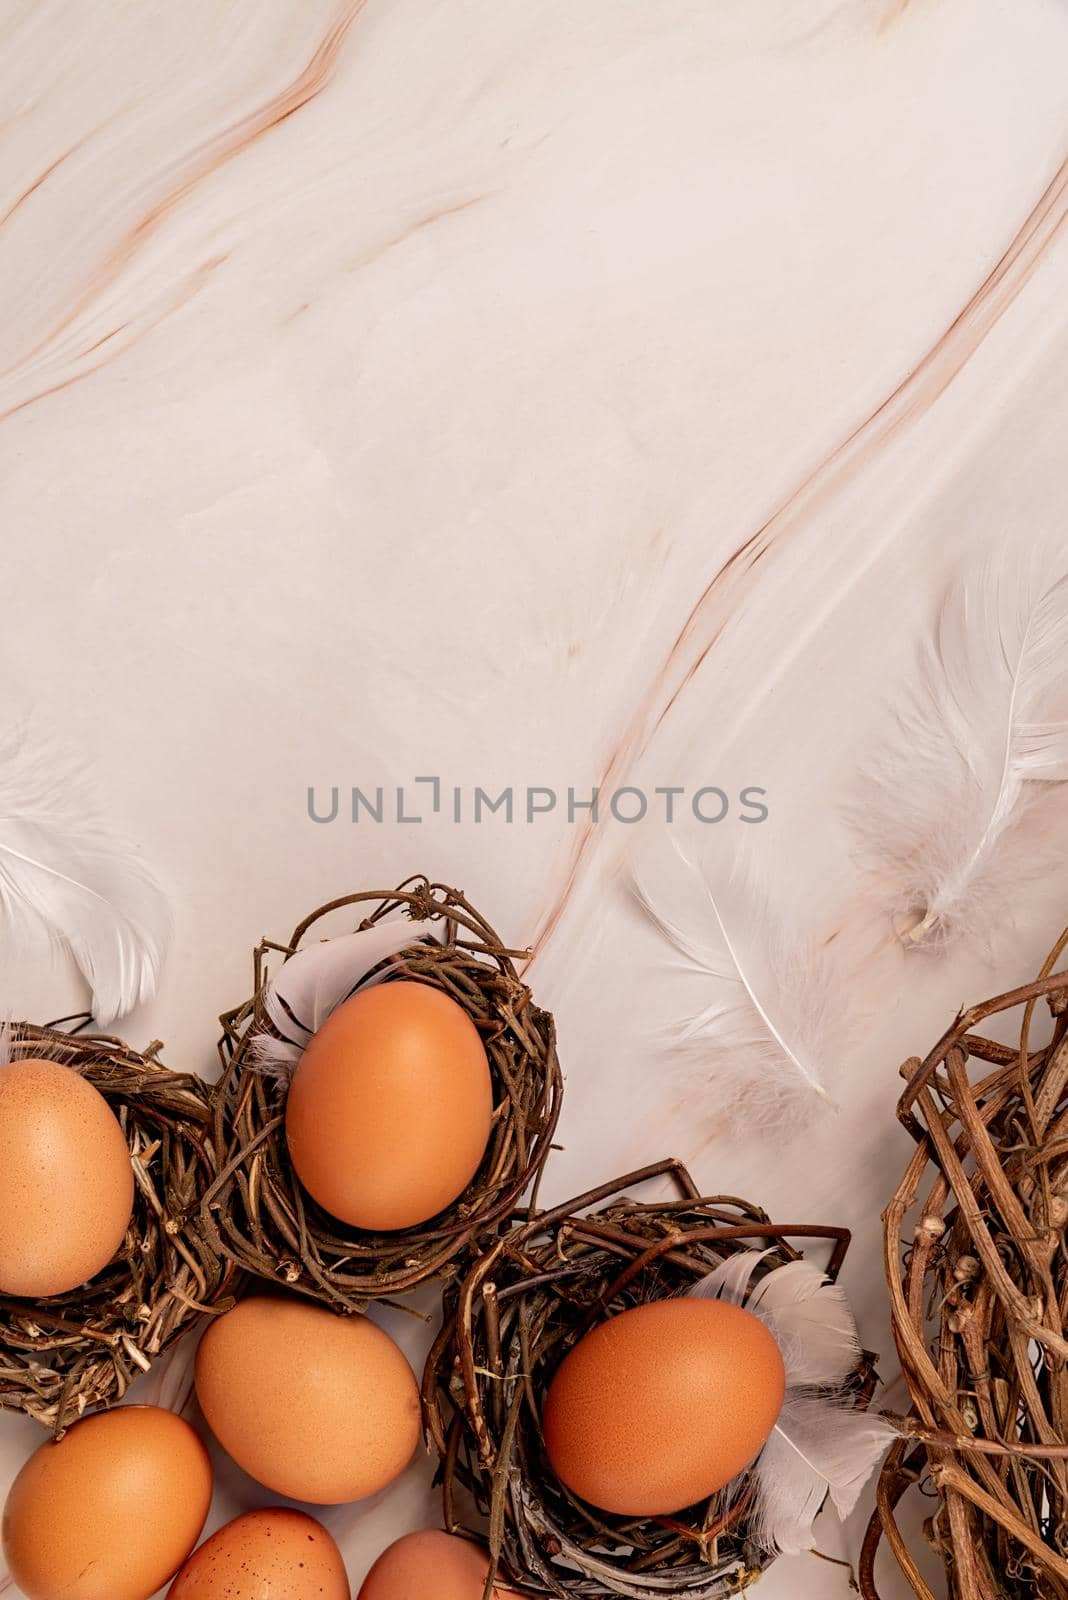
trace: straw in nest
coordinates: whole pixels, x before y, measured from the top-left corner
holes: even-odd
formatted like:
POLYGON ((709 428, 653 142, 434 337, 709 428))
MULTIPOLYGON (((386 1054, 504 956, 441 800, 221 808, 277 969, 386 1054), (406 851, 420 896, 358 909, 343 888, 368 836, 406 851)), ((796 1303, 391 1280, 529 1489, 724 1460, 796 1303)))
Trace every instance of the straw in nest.
POLYGON ((91 1083, 111 1106, 127 1138, 135 1176, 134 1211, 124 1245, 109 1267, 80 1289, 35 1302, 14 1298, 0 1299, 0 1406, 29 1414, 58 1434, 88 1409, 120 1401, 132 1382, 205 1314, 227 1310, 234 1276, 232 1266, 218 1255, 202 1227, 199 1201, 216 1175, 209 1090, 196 1076, 169 1071, 157 1058, 158 1042, 140 1055, 115 1038, 16 1023, 9 1029, 10 1058, 40 1057, 64 1063, 91 1083))
POLYGON ((333 901, 301 921, 286 946, 265 942, 254 953, 254 996, 221 1019, 223 1073, 216 1097, 216 1136, 221 1153, 220 1177, 204 1200, 204 1218, 222 1252, 239 1268, 346 1312, 362 1311, 372 1300, 388 1300, 454 1271, 460 1257, 492 1236, 542 1170, 555 1131, 563 1086, 552 1016, 536 1005, 515 968, 529 953, 509 949, 460 891, 416 876, 393 891, 365 891, 333 901), (443 942, 415 943, 391 959, 385 981, 402 978, 434 985, 455 999, 475 1022, 487 1051, 494 1090, 495 1112, 487 1154, 475 1179, 448 1210, 421 1227, 379 1234, 348 1227, 319 1208, 298 1182, 289 1160, 284 1127, 284 1088, 254 1068, 256 1037, 272 1027, 263 1001, 273 961, 288 959, 318 938, 325 921, 351 911, 351 926, 366 928, 398 913, 439 924, 443 942))
POLYGON ((935 1503, 926 1536, 943 1560, 951 1600, 1065 1600, 1068 1595, 1068 1345, 1064 1328, 1068 1297, 1064 1228, 1068 1213, 1068 972, 1055 970, 1068 944, 1065 931, 1035 981, 971 1008, 957 1018, 924 1060, 907 1061, 899 1117, 918 1145, 884 1218, 886 1263, 895 1337, 913 1406, 908 1438, 894 1446, 880 1478, 877 1512, 868 1531, 861 1572, 863 1594, 876 1600, 875 1554, 885 1536, 918 1600, 935 1600, 899 1527, 896 1508, 908 1489, 919 1482, 933 1491, 935 1503), (1021 1009, 1018 1043, 1008 1047, 976 1032, 979 1025, 1021 1009), (1035 1005, 1043 1000, 1053 1014, 1052 1036, 1047 1044, 1034 1044, 1035 1005), (900 1250, 908 1216, 920 1204, 901 1267, 900 1250))
MULTIPOLYGON (((429 1357, 422 1384, 426 1428, 441 1458, 445 1526, 462 1533, 463 1505, 469 1496, 488 1525, 490 1550, 504 1580, 527 1592, 565 1597, 620 1595, 642 1600, 669 1594, 707 1600, 739 1593, 759 1576, 772 1558, 757 1547, 746 1520, 753 1494, 749 1473, 726 1494, 672 1518, 633 1520, 596 1512, 567 1493, 548 1465, 541 1436, 540 1410, 549 1381, 567 1350, 592 1326, 631 1306, 685 1292, 732 1253, 757 1247, 769 1252, 758 1270, 762 1275, 799 1258, 790 1238, 824 1241, 832 1246, 828 1276, 837 1277, 850 1237, 844 1229, 774 1225, 763 1211, 735 1198, 702 1199, 687 1171, 674 1162, 661 1162, 523 1222, 494 1245, 446 1295, 446 1321, 429 1357), (625 1189, 666 1173, 675 1178, 682 1199, 644 1205, 626 1196, 625 1189)), ((866 1406, 874 1383, 872 1359, 864 1358, 852 1384, 856 1406, 866 1406)))

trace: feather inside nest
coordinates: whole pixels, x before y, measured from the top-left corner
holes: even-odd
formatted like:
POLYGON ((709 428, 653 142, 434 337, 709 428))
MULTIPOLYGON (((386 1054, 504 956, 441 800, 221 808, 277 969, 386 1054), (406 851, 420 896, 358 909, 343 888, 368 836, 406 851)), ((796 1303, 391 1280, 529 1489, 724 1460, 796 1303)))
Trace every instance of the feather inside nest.
POLYGON ((679 969, 701 980, 700 1005, 671 1030, 675 1047, 696 1064, 718 1094, 726 1115, 765 1125, 802 1124, 832 1102, 824 1081, 825 1062, 845 1051, 845 1023, 834 1001, 833 970, 824 950, 813 942, 792 937, 753 871, 734 873, 723 898, 714 892, 704 875, 673 843, 654 869, 646 862, 631 869, 631 887, 639 905, 681 959, 679 969), (729 916, 724 905, 728 898, 734 906, 744 906, 746 927, 759 930, 759 941, 741 936, 737 916, 729 916), (650 886, 654 871, 659 887, 650 886))
POLYGON ((1029 550, 1011 549, 961 579, 944 598, 935 638, 924 652, 920 685, 898 712, 898 728, 863 778, 849 815, 874 866, 890 872, 896 884, 895 924, 907 946, 943 947, 966 932, 987 941, 999 920, 1008 917, 1021 883, 1047 874, 1063 847, 1044 802, 1068 774, 1068 578, 1063 551, 1040 547, 1029 550))
POLYGON ((155 994, 171 930, 171 910, 166 896, 129 844, 103 824, 91 780, 54 743, 29 741, 21 732, 0 740, 0 912, 10 933, 23 938, 42 933, 69 950, 91 989, 93 1017, 106 1026, 155 994))
POLYGON ((750 1289, 755 1272, 769 1252, 743 1251, 731 1256, 690 1290, 692 1297, 721 1299, 747 1308, 767 1326, 781 1346, 788 1388, 780 1416, 755 1466, 754 1534, 763 1549, 789 1555, 813 1548, 815 1518, 828 1498, 842 1519, 851 1513, 866 1482, 897 1434, 887 1420, 856 1410, 844 1385, 861 1354, 855 1322, 845 1294, 811 1263, 801 1259, 767 1273, 750 1289))
POLYGON ((285 962, 264 993, 264 1008, 275 1032, 256 1035, 250 1061, 253 1068, 287 1085, 307 1044, 329 1015, 364 983, 380 981, 394 969, 388 966, 368 979, 373 970, 416 942, 438 936, 431 921, 397 917, 302 949, 285 962))

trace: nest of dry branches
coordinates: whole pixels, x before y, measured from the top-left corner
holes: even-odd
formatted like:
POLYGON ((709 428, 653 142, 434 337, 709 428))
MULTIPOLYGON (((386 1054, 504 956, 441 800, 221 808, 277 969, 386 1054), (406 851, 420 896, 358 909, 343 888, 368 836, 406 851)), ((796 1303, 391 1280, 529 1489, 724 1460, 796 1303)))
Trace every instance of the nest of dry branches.
POLYGON ((38 1301, 0 1297, 0 1406, 29 1414, 58 1434, 87 1410, 112 1403, 204 1314, 227 1310, 234 1275, 231 1265, 219 1257, 200 1222, 200 1198, 216 1175, 209 1088, 196 1076, 169 1071, 157 1058, 158 1042, 142 1056, 114 1037, 63 1032, 60 1026, 12 1025, 9 1042, 12 1060, 34 1057, 60 1061, 91 1083, 111 1106, 127 1138, 135 1176, 134 1212, 122 1249, 107 1268, 79 1290, 38 1301))
POLYGON ((886 1263, 896 1341, 913 1406, 908 1438, 895 1445, 880 1477, 877 1513, 869 1529, 861 1575, 864 1596, 878 1600, 874 1576, 875 1552, 884 1536, 919 1600, 935 1600, 897 1523, 898 1506, 909 1487, 918 1483, 935 1497, 926 1536, 943 1561, 951 1600, 1065 1600, 1068 1595, 1068 1346, 1065 1331, 1068 1296, 1064 1228, 1068 1213, 1068 971, 1056 970, 1068 943, 1066 930, 1035 981, 976 1006, 959 1016, 924 1060, 907 1061, 899 1116, 918 1146, 884 1218, 886 1263), (1008 1046, 975 1031, 1017 1013, 1018 1041, 1008 1046))
MULTIPOLYGON (((824 1241, 832 1247, 827 1272, 836 1278, 848 1248, 849 1232, 833 1228, 774 1225, 763 1211, 733 1197, 702 1198, 687 1171, 675 1162, 661 1162, 520 1223, 476 1262, 464 1279, 447 1290, 444 1325, 429 1357, 422 1384, 426 1428, 441 1458, 445 1526, 463 1533, 464 1506, 472 1501, 486 1523, 495 1572, 524 1592, 565 1597, 678 1595, 703 1600, 737 1594, 755 1580, 772 1559, 756 1547, 746 1520, 752 1495, 748 1476, 725 1494, 675 1517, 640 1520, 613 1517, 575 1499, 556 1478, 546 1458, 539 1416, 549 1382, 566 1353, 590 1328, 629 1307, 683 1293, 731 1253, 758 1245, 771 1251, 758 1270, 763 1274, 799 1257, 789 1239, 824 1241), (629 1198, 626 1189, 663 1174, 674 1177, 681 1199, 647 1204, 629 1198)), ((855 1380, 858 1405, 870 1398, 871 1367, 867 1361, 855 1380)))
POLYGON ((372 1301, 393 1299, 426 1281, 451 1275, 467 1252, 491 1239, 527 1188, 537 1180, 552 1145, 563 1087, 552 1016, 537 1006, 515 968, 529 953, 508 948, 461 892, 419 876, 390 891, 366 891, 333 901, 302 920, 285 946, 265 941, 254 954, 254 993, 247 1002, 221 1018, 223 1075, 216 1095, 216 1135, 221 1152, 220 1177, 204 1201, 205 1221, 214 1231, 219 1249, 239 1268, 344 1311, 361 1311, 372 1301), (272 967, 323 936, 345 914, 347 931, 368 927, 399 912, 440 925, 441 942, 416 943, 390 959, 384 981, 401 978, 435 985, 461 1005, 477 1026, 488 1054, 496 1103, 490 1142, 477 1177, 447 1211, 418 1228, 386 1233, 365 1232, 342 1223, 317 1206, 296 1178, 289 1158, 284 1127, 285 1088, 254 1068, 255 1038, 272 1027, 263 1002, 272 967))

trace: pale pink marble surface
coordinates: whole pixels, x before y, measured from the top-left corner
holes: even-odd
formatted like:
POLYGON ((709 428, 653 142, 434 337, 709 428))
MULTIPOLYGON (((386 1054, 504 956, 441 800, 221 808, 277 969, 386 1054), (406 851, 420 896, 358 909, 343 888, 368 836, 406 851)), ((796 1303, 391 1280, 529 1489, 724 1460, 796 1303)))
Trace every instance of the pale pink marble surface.
MULTIPOLYGON (((897 685, 907 682, 945 582, 982 544, 1058 533, 1066 507, 1068 14, 1058 0, 682 0, 650 7, 635 0, 356 0, 189 0, 183 5, 10 0, 0 20, 0 494, 6 606, 0 651, 6 712, 34 706, 107 773, 116 811, 173 889, 179 930, 158 1000, 125 1024, 134 1044, 161 1035, 175 1064, 212 1071, 217 1013, 247 992, 250 947, 334 893, 424 869, 462 886, 514 940, 537 943, 531 981, 558 1015, 569 1089, 553 1196, 670 1150, 690 1158, 708 1188, 747 1193, 778 1214, 849 1223, 858 1236, 847 1274, 867 1343, 888 1350, 877 1219, 908 1153, 893 1120, 898 1061, 933 1038, 960 1002, 1027 975, 1063 920, 1064 874, 1028 908, 1019 940, 916 965, 885 939, 885 910, 853 864, 838 806, 897 685), (315 827, 305 816, 306 786, 397 784, 427 772, 464 786, 760 783, 772 797, 763 829, 723 824, 713 844, 721 863, 744 848, 775 862, 817 935, 841 931, 843 995, 870 1019, 838 1111, 804 1140, 734 1142, 661 1045, 678 998, 614 874, 635 830, 539 822, 315 827)), ((355 1582, 389 1538, 434 1516, 425 1462, 388 1496, 325 1518, 343 1539, 355 1582)), ((3 948, 4 1007, 35 1018, 72 1010, 83 994, 63 963, 3 948)), ((804 1558, 779 1564, 760 1587, 767 1600, 846 1596, 842 1570, 804 1558)), ((0 1481, 16 1471, 35 1430, 1 1419, 0 1481)), ((266 1496, 223 1466, 215 1520, 266 1496)), ((868 1504, 847 1530, 821 1524, 821 1548, 854 1556, 868 1504)), ((417 1360, 421 1336, 389 1316, 417 1360)))

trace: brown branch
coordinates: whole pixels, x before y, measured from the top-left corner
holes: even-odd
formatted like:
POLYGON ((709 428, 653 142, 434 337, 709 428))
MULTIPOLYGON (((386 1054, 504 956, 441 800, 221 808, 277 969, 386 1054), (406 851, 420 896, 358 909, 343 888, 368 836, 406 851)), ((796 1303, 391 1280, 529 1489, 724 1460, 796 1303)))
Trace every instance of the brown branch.
POLYGON ((896 1520, 899 1501, 925 1475, 936 1497, 927 1535, 944 1561, 950 1600, 1068 1600, 1068 1343, 1065 1326, 1068 1298, 1064 1228, 1068 1213, 1064 1141, 1068 1120, 1068 972, 1056 969, 1068 947, 1068 929, 1057 942, 1036 979, 961 1013, 925 1058, 907 1061, 898 1117, 917 1139, 917 1149, 884 1216, 884 1255, 894 1334, 915 1414, 902 1425, 914 1442, 897 1445, 885 1464, 858 1574, 864 1600, 878 1600, 874 1557, 885 1536, 917 1600, 933 1600, 896 1520), (976 1027, 1018 1011, 1019 1039, 1011 1046, 981 1037, 976 1027), (1046 1001, 1053 1020, 1049 1042, 1035 1049, 1032 1031, 1038 1002, 1046 1001), (973 1058, 996 1068, 968 1079, 973 1058))

